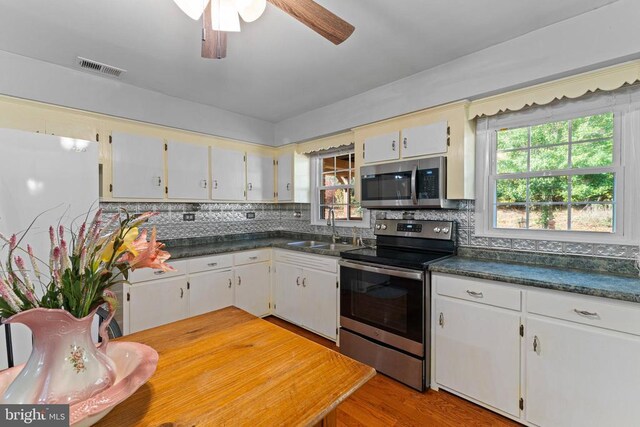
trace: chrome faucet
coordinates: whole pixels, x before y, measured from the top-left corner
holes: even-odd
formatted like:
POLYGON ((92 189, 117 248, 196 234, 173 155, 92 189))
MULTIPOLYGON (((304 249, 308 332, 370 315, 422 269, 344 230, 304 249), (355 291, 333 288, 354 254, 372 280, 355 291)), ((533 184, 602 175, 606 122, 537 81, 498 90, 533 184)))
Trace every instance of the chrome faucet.
POLYGON ((329 216, 327 219, 327 226, 331 226, 332 228, 332 243, 336 243, 339 238, 339 236, 336 231, 335 224, 335 214, 334 209, 332 206, 329 211, 329 216))

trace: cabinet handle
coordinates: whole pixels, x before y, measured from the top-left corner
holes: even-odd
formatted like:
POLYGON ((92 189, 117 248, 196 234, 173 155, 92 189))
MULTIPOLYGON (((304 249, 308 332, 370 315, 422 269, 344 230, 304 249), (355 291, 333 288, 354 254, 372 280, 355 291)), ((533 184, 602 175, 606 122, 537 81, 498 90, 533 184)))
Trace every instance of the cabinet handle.
POLYGON ((407 137, 403 138, 403 146, 406 150, 407 146, 407 138, 405 138, 407 137))
POLYGON ((161 186, 162 182, 162 180, 160 176, 156 177, 157 179, 157 184, 155 185, 160 186, 161 186))
POLYGON ((205 179, 203 180, 201 180, 201 187, 206 189, 207 187, 207 180, 205 179))
POLYGON ((395 151, 396 149, 396 141, 394 141, 396 140, 392 141, 392 151, 395 151))
POLYGON ((258 256, 252 256, 248 258, 251 260, 257 260, 258 258, 258 256))
POLYGON ((184 289, 182 288, 180 288, 180 298, 182 299, 184 295, 184 289))
POLYGON ((483 293, 481 292, 477 292, 469 290, 466 290, 467 294, 473 297, 478 298, 483 298, 483 293))
POLYGON ((591 312, 583 310, 575 309, 573 311, 579 315, 586 317, 592 317, 590 318, 596 317, 594 318, 599 318, 598 313, 596 312, 591 312))
POLYGON ((241 278, 242 277, 238 276, 238 286, 242 285, 241 284, 241 278))
POLYGON ((214 189, 218 189, 218 181, 216 180, 214 180, 214 189))
POLYGON ((288 183, 287 182, 286 189, 288 191, 290 191, 290 185, 292 184, 288 183))
POLYGON ((228 288, 231 288, 232 286, 232 279, 229 279, 229 283, 228 288))
POLYGON ((302 282, 302 286, 305 287, 306 287, 306 278, 307 277, 303 278, 302 282))
POLYGON ((218 265, 218 263, 216 262, 210 262, 212 263, 208 263, 207 266, 214 267, 218 265))
POLYGON ((251 191, 252 191, 252 183, 248 183, 248 190, 251 191))
POLYGON ((161 270, 157 270, 156 272, 155 270, 153 274, 156 275, 162 275, 166 273, 166 272, 161 270))
POLYGON ((533 339, 533 351, 538 354, 540 354, 539 350, 540 348, 540 343, 539 339, 536 334, 533 339))
POLYGON ((300 286, 300 277, 297 277, 296 280, 296 285, 299 286, 300 286))
POLYGON ((439 315, 439 325, 442 327, 444 327, 444 316, 442 312, 439 315))

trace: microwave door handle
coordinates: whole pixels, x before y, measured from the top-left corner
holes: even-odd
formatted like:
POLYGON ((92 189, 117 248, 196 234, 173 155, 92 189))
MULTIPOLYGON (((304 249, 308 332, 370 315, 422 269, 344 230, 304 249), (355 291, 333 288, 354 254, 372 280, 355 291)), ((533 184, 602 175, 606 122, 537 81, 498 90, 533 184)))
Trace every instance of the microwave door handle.
POLYGON ((416 205, 418 204, 417 195, 417 174, 418 166, 417 164, 413 167, 411 177, 411 195, 413 204, 416 205))

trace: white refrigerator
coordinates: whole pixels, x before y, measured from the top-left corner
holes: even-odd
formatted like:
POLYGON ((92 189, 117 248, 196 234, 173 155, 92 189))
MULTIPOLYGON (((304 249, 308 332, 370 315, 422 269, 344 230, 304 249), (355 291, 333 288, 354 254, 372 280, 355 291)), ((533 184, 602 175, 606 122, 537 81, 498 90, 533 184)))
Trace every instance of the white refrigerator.
MULTIPOLYGON (((94 142, 10 129, 0 129, 0 232, 7 237, 14 233, 23 233, 36 216, 40 215, 21 244, 25 249, 28 242, 33 248, 36 256, 47 262, 50 248, 48 230, 50 225, 55 226, 59 223, 67 229, 73 224, 76 231, 89 210, 98 208, 99 187, 98 180, 98 145, 94 142)), ((15 365, 26 362, 31 350, 31 334, 24 325, 12 325, 13 352, 15 365)), ((5 329, 3 325, 0 329, 0 370, 7 367, 5 329)), ((0 254, 4 263, 7 255, 6 248, 0 254)), ((36 290, 42 294, 37 283, 36 290)))

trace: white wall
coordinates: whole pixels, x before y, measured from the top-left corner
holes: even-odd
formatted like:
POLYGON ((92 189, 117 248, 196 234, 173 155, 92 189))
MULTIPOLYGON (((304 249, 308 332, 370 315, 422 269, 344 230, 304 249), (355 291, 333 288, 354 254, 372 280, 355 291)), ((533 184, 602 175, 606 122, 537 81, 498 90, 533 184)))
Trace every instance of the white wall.
POLYGON ((576 17, 560 22, 392 83, 277 123, 275 130, 275 144, 279 145, 306 140, 414 111, 462 99, 471 99, 528 85, 640 57, 640 26, 637 21, 640 16, 640 0, 620 0, 619 1, 576 17))
POLYGON ((185 100, 126 84, 114 79, 103 77, 2 51, 0 51, 0 93, 11 96, 146 122, 250 142, 272 145, 274 127, 272 123, 213 107, 185 100))

